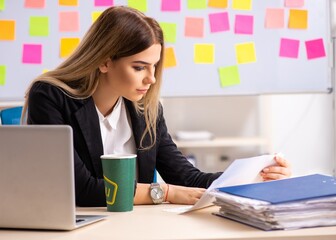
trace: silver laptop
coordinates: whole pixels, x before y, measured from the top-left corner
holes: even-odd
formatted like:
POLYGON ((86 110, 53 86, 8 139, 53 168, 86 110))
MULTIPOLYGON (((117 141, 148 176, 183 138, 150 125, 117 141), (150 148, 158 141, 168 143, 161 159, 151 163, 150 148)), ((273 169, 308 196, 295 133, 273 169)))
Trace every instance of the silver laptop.
POLYGON ((102 219, 106 216, 76 216, 74 177, 73 149, 72 130, 69 126, 61 125, 24 125, 20 126, 16 125, 0 125, 0 228, 7 228, 41 229, 58 230, 71 230, 102 219))

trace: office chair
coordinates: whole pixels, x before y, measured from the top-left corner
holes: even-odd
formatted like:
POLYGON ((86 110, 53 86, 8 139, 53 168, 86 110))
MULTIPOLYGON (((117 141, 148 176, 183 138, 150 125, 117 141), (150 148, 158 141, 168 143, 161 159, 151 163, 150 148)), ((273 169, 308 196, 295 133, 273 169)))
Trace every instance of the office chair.
POLYGON ((22 106, 17 106, 19 107, 13 107, 0 110, 0 116, 1 124, 4 125, 20 125, 20 121, 22 112, 22 106))

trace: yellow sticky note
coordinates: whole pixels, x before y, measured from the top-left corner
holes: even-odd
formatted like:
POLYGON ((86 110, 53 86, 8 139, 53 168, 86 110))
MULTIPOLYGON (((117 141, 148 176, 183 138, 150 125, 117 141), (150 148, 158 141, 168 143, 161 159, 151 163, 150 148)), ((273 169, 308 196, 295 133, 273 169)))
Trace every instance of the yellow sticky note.
POLYGON ((43 16, 32 16, 31 18, 30 16, 29 29, 30 36, 48 36, 49 34, 49 17, 43 16))
POLYGON ((195 44, 194 47, 194 62, 197 63, 201 64, 206 63, 210 63, 208 64, 214 63, 214 57, 215 49, 214 44, 195 44))
POLYGON ((221 87, 225 87, 235 85, 240 84, 240 77, 239 73, 238 66, 229 66, 227 67, 220 67, 219 69, 220 81, 221 87))
POLYGON ((62 6, 78 6, 78 0, 59 0, 59 5, 62 6))
POLYGON ((128 6, 136 9, 143 12, 147 12, 148 8, 147 0, 128 0, 128 6))
POLYGON ((169 47, 165 48, 164 62, 164 66, 165 68, 174 67, 177 65, 176 57, 175 52, 173 47, 169 47))
POLYGON ((288 27, 292 29, 307 29, 308 25, 308 12, 307 10, 303 10, 291 9, 289 12, 289 20, 288 27))
POLYGON ((0 20, 0 41, 3 40, 15 40, 15 21, 13 20, 0 20))
POLYGON ((76 48, 79 44, 80 43, 80 39, 78 38, 61 38, 60 45, 60 57, 64 58, 65 57, 69 56, 76 48))
POLYGON ((0 86, 4 86, 5 85, 6 75, 6 66, 2 65, 0 65, 0 86))
POLYGON ((228 6, 228 0, 208 0, 208 5, 209 7, 218 8, 227 8, 228 6))
POLYGON ((165 42, 171 43, 175 43, 176 41, 177 30, 177 26, 176 23, 169 23, 161 22, 160 25, 162 29, 164 34, 164 38, 165 42))
POLYGON ((91 17, 92 23, 95 22, 102 13, 101 11, 96 11, 91 13, 91 17))
POLYGON ((250 43, 246 43, 236 44, 235 46, 237 63, 240 64, 256 62, 256 57, 255 46, 253 42, 248 42, 250 43))
POLYGON ((236 10, 252 10, 252 0, 233 0, 232 4, 232 8, 236 10))

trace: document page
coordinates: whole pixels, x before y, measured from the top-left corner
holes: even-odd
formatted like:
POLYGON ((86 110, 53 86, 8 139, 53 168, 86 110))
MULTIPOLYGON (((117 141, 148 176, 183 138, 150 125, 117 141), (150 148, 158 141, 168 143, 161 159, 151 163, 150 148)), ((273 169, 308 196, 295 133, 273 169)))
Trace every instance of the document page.
POLYGON ((238 185, 251 183, 260 182, 262 179, 259 173, 264 168, 268 166, 276 164, 274 160, 275 154, 271 155, 264 155, 250 158, 238 159, 234 160, 227 169, 223 172, 221 176, 213 182, 200 199, 195 205, 190 205, 182 207, 169 209, 169 211, 179 213, 184 213, 188 212, 213 205, 214 198, 209 192, 216 188, 228 186, 238 185))

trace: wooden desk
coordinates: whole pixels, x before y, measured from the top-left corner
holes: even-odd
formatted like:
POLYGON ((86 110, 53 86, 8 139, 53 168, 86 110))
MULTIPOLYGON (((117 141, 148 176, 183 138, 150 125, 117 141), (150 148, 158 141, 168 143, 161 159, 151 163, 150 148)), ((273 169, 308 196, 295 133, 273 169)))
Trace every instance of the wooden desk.
POLYGON ((336 227, 313 228, 287 231, 273 231, 267 232, 260 230, 232 221, 211 215, 211 212, 217 211, 218 207, 212 207, 181 215, 175 213, 163 211, 163 209, 178 207, 175 205, 161 205, 153 206, 149 205, 147 206, 136 206, 132 212, 118 213, 108 213, 105 208, 78 208, 78 214, 104 214, 108 215, 107 219, 72 231, 47 231, 5 230, 0 230, 0 240, 66 240, 87 240, 142 239, 215 239, 266 240, 278 240, 282 239, 291 240, 317 240, 327 240, 336 239, 336 227))

